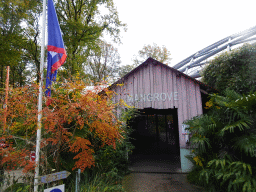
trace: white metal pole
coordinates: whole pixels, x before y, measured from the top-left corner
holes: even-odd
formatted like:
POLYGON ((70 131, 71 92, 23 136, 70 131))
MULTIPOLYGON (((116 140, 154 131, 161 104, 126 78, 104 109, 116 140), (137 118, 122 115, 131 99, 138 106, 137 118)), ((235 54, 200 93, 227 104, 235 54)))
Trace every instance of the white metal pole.
POLYGON ((36 148, 36 157, 35 161, 36 165, 35 170, 34 189, 34 192, 38 192, 38 185, 39 170, 40 152, 41 135, 41 131, 42 123, 41 125, 42 113, 42 100, 43 92, 42 88, 43 84, 43 75, 44 57, 45 39, 45 32, 46 14, 46 0, 43 0, 43 19, 41 45, 41 51, 40 70, 39 88, 38 107, 38 118, 37 129, 36 148))
POLYGON ((4 112, 4 123, 3 128, 4 132, 6 130, 6 126, 7 112, 7 105, 8 99, 9 85, 9 76, 10 66, 7 66, 6 81, 6 88, 5 97, 4 112))

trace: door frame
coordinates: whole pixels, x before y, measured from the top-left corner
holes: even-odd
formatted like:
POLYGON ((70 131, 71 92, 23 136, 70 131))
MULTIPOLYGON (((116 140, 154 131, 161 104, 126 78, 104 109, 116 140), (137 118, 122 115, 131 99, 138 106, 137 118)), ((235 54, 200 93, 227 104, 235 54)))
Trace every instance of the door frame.
MULTIPOLYGON (((163 115, 165 116, 166 134, 166 138, 167 136, 167 125, 168 127, 167 119, 167 115, 172 115, 173 117, 174 134, 175 140, 176 141, 175 146, 175 154, 180 155, 180 145, 179 136, 178 119, 178 110, 177 108, 163 109, 146 108, 142 109, 139 109, 140 115, 143 116, 141 115, 147 116, 146 118, 148 122, 148 116, 151 115, 155 115, 156 129, 156 136, 158 140, 159 140, 159 130, 158 115, 163 115)), ((159 145, 159 141, 158 142, 159 145)))

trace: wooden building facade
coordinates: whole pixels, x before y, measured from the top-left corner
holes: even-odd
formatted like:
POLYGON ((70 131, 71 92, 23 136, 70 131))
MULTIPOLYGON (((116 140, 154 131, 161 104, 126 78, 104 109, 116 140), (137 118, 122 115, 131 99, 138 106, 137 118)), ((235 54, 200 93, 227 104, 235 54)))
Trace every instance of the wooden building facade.
MULTIPOLYGON (((158 110, 160 114, 166 114, 173 115, 176 111, 177 120, 176 124, 177 126, 177 130, 176 134, 180 150, 186 147, 186 133, 184 130, 183 122, 195 116, 201 115, 203 112, 203 106, 202 97, 205 96, 208 86, 188 76, 183 73, 157 61, 151 58, 149 58, 139 66, 127 74, 121 79, 112 85, 111 84, 111 89, 117 92, 114 98, 114 102, 118 102, 121 99, 125 101, 128 105, 133 106, 149 114, 150 108, 152 113, 157 113, 158 110)), ((165 119, 172 118, 174 117, 165 116, 165 119)), ((167 127, 170 121, 166 120, 166 125, 167 127)), ((162 119, 162 116, 157 117, 162 119)), ((167 135, 165 136, 168 141, 167 135)))

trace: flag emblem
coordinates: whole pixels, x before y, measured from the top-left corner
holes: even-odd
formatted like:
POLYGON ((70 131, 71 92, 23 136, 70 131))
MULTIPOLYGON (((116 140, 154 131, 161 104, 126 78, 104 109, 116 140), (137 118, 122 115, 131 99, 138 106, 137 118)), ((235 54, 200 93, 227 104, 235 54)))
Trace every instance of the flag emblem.
POLYGON ((46 90, 45 94, 50 97, 51 95, 51 89, 52 81, 55 81, 57 76, 57 69, 62 65, 63 65, 67 57, 61 33, 56 13, 53 2, 52 0, 48 0, 48 43, 47 50, 48 48, 47 61, 47 67, 46 86, 46 90))

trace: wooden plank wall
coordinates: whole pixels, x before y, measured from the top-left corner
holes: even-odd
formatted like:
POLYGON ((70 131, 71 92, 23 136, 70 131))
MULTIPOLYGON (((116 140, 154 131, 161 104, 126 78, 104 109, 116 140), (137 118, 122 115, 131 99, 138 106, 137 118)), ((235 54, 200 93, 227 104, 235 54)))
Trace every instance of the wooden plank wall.
POLYGON ((185 77, 172 70, 161 65, 148 64, 143 66, 136 71, 130 74, 124 81, 124 85, 115 87, 114 90, 116 92, 116 96, 114 98, 114 102, 118 102, 121 98, 129 105, 141 109, 148 108, 150 107, 156 109, 169 109, 178 108, 178 122, 179 128, 180 148, 185 147, 185 137, 182 133, 182 124, 185 120, 190 119, 195 116, 202 114, 202 103, 201 99, 200 86, 192 80, 185 77))

